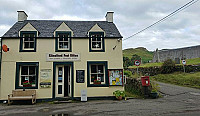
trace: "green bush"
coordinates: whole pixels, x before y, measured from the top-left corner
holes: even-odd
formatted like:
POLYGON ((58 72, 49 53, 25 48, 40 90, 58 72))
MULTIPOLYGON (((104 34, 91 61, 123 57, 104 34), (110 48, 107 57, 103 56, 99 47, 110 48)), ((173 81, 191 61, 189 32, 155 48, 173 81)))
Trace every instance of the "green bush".
POLYGON ((163 65, 161 67, 161 72, 162 74, 166 74, 171 73, 175 71, 175 62, 170 59, 169 59, 165 61, 164 61, 163 65))
POLYGON ((132 77, 132 72, 131 71, 125 70, 124 72, 124 76, 125 75, 128 77, 132 77))

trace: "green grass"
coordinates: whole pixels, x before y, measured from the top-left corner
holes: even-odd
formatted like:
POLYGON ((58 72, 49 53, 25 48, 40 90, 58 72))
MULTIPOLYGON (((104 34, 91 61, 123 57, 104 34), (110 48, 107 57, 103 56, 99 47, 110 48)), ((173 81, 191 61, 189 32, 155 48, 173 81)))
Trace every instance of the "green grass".
POLYGON ((124 57, 128 57, 130 60, 134 54, 135 54, 141 57, 143 62, 149 62, 147 61, 152 60, 153 56, 153 52, 148 51, 146 48, 141 47, 137 48, 132 48, 123 50, 123 55, 124 57))
POLYGON ((195 88, 199 88, 200 90, 200 72, 189 74, 191 73, 187 73, 178 72, 171 74, 160 74, 155 76, 149 77, 152 79, 156 81, 160 81, 161 82, 173 84, 183 86, 195 88))
POLYGON ((195 58, 191 59, 187 59, 186 61, 187 63, 185 64, 190 65, 194 65, 192 64, 196 65, 194 64, 200 64, 200 58, 195 58))

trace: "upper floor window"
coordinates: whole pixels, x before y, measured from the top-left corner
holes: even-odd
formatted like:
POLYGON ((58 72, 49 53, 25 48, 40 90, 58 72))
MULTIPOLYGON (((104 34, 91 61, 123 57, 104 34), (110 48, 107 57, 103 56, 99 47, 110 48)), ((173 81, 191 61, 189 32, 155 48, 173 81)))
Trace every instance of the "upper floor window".
POLYGON ((104 33, 102 32, 90 32, 89 35, 90 39, 89 37, 89 48, 90 52, 104 52, 105 51, 104 42, 104 33))
POLYGON ((21 36, 20 43, 20 52, 26 51, 29 52, 35 52, 36 50, 36 38, 37 32, 33 31, 26 31, 28 32, 23 31, 21 32, 20 33, 20 38, 21 36))
POLYGON ((57 36, 56 40, 55 44, 56 42, 56 52, 60 52, 58 51, 63 52, 71 52, 71 32, 56 32, 56 38, 57 36))

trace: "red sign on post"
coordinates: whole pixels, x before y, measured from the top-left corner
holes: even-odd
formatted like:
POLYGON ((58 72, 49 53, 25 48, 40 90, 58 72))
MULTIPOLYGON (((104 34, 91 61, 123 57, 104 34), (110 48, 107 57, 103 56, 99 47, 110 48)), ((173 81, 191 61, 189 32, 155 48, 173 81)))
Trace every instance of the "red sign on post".
POLYGON ((135 60, 135 62, 134 62, 136 66, 139 66, 140 65, 140 61, 139 60, 135 60))

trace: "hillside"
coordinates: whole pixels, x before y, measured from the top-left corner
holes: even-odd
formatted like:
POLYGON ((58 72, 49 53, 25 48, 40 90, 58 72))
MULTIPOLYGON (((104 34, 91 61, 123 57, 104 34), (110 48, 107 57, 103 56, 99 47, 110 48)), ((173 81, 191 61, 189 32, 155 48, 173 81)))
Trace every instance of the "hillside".
POLYGON ((145 48, 141 47, 137 47, 139 48, 131 48, 123 50, 123 55, 124 57, 128 57, 130 60, 132 56, 133 55, 135 54, 141 57, 143 62, 149 62, 147 61, 152 60, 153 54, 153 52, 149 51, 145 48))

